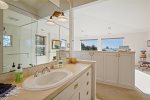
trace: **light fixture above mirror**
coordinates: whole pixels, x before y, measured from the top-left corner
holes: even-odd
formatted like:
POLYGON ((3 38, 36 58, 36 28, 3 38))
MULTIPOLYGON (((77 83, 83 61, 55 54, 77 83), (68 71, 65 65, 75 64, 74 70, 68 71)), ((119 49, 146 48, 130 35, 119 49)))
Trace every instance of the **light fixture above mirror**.
POLYGON ((66 22, 67 20, 66 16, 65 18, 64 12, 59 11, 55 11, 52 15, 51 17, 50 15, 50 18, 48 22, 47 23, 52 25, 53 24, 56 22, 66 22))
POLYGON ((0 9, 8 9, 8 7, 9 7, 7 3, 1 0, 0 1, 0 9))

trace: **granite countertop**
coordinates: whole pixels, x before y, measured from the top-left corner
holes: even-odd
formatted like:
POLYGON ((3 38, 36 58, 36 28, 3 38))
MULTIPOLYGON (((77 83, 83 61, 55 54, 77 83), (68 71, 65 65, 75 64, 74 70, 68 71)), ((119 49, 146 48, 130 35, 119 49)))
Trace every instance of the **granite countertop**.
MULTIPOLYGON (((62 69, 66 69, 72 72, 73 74, 72 78, 66 82, 62 84, 62 85, 55 88, 49 89, 50 90, 38 91, 29 91, 22 89, 18 95, 19 96, 12 96, 8 97, 8 100, 49 100, 56 96, 67 87, 79 77, 91 67, 91 64, 88 64, 79 63, 75 64, 68 64, 64 65, 64 68, 62 69)), ((22 85, 17 85, 20 86, 22 85)))

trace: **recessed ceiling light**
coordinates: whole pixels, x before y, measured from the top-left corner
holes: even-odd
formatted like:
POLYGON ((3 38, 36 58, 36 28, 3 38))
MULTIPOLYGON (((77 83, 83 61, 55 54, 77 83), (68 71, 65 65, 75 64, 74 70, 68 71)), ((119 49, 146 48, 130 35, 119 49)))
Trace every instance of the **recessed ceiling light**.
POLYGON ((0 1, 0 9, 8 9, 9 5, 8 7, 8 4, 1 0, 0 1))

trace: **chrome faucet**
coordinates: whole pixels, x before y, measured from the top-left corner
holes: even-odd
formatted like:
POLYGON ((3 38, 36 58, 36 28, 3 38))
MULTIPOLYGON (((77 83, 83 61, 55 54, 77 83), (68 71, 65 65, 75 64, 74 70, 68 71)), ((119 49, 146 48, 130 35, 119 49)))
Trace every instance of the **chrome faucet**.
POLYGON ((32 64, 28 64, 32 67, 34 67, 34 65, 32 64))
POLYGON ((44 72, 46 71, 50 72, 50 68, 46 67, 42 69, 42 74, 46 73, 44 72))
POLYGON ((39 74, 37 70, 34 74, 34 77, 38 77, 38 73, 39 74))

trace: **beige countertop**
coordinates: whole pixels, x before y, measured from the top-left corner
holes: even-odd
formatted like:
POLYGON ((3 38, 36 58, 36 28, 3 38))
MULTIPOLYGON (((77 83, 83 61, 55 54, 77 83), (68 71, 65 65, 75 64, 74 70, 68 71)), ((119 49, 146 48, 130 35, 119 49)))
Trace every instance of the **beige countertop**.
POLYGON ((84 53, 88 52, 99 53, 135 53, 135 51, 86 51, 82 50, 84 51, 73 51, 76 52, 84 52, 82 53, 86 52, 84 53))
POLYGON ((66 69, 72 72, 73 74, 72 78, 60 86, 57 87, 52 89, 41 91, 29 91, 23 89, 19 91, 21 92, 16 96, 10 96, 9 95, 8 100, 49 100, 57 95, 67 87, 79 77, 86 71, 91 67, 91 64, 88 64, 79 63, 75 64, 68 64, 64 65, 64 68, 62 69, 66 69))

